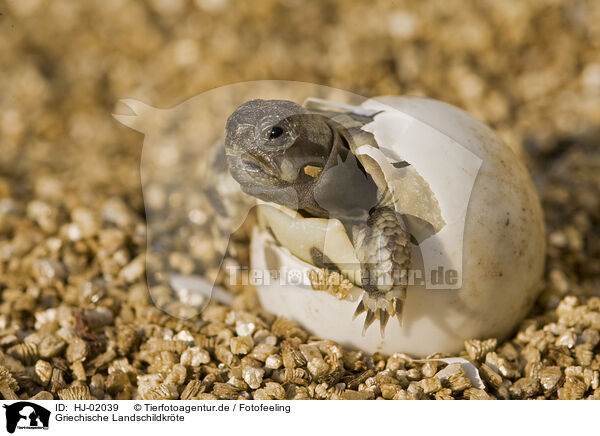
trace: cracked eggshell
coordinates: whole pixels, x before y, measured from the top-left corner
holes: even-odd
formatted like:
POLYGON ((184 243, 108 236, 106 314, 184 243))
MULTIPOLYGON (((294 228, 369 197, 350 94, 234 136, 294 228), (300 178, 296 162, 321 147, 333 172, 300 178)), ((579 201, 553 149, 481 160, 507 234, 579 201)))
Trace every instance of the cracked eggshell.
MULTIPOLYGON (((539 198, 528 173, 521 161, 488 127, 456 107, 429 99, 402 97, 380 97, 362 103, 364 110, 380 111, 364 129, 373 133, 380 148, 362 150, 384 174, 401 210, 423 216, 422 205, 431 200, 422 198, 424 190, 407 188, 405 177, 389 164, 397 159, 405 159, 427 183, 441 214, 435 233, 427 236, 413 250, 413 269, 422 271, 424 282, 408 286, 402 326, 394 319, 390 320, 382 339, 377 328, 371 328, 362 336, 363 314, 353 321, 352 317, 362 290, 357 286, 346 300, 339 300, 328 293, 313 291, 309 281, 301 283, 264 282, 257 285, 259 297, 265 309, 298 322, 315 335, 370 352, 403 352, 418 356, 439 352, 452 354, 461 351, 465 339, 495 337, 501 339, 509 335, 526 314, 539 293, 545 255, 544 223, 539 198), (441 264, 445 271, 457 271, 457 279, 440 284, 436 270, 441 264)), ((265 230, 255 229, 251 246, 251 266, 253 270, 298 271, 306 278, 310 269, 315 269, 306 253, 313 239, 328 228, 327 220, 295 217, 275 207, 262 218, 283 247, 265 230)), ((334 230, 329 251, 336 249, 340 256, 353 256, 351 249, 334 230)))

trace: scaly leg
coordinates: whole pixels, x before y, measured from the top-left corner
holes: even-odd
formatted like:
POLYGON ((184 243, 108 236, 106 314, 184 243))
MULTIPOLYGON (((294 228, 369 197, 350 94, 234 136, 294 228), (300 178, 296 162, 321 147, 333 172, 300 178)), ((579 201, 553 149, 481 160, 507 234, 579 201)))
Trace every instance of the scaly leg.
POLYGON ((354 243, 357 256, 361 264, 362 286, 365 292, 354 314, 354 318, 366 311, 363 332, 363 336, 371 324, 378 319, 380 323, 380 333, 383 338, 387 323, 390 317, 396 316, 401 325, 404 302, 406 298, 407 278, 407 271, 410 265, 410 236, 402 219, 392 207, 385 206, 373 209, 370 214, 365 225, 360 226, 354 237, 354 243))

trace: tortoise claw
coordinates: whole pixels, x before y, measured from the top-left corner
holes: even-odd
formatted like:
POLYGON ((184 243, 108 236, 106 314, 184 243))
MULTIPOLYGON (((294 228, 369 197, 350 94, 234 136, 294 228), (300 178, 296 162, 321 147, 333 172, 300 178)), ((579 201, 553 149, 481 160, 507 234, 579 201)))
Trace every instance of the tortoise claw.
POLYGON ((393 311, 392 316, 396 316, 398 320, 400 327, 402 327, 402 312, 403 314, 404 303, 403 299, 397 297, 392 299, 392 305, 393 311))
POLYGON ((375 319, 375 312, 369 309, 367 312, 364 323, 362 333, 363 337, 365 334, 367 329, 371 326, 375 319))
MULTIPOLYGON (((375 320, 379 320, 381 337, 385 338, 385 330, 389 320, 392 317, 397 317, 400 327, 402 327, 402 315, 404 303, 404 298, 396 296, 386 298, 387 303, 375 303, 376 307, 373 307, 373 302, 369 300, 369 295, 364 295, 357 307, 353 315, 353 320, 354 320, 365 311, 366 314, 362 331, 362 335, 364 336, 368 328, 373 324, 375 320)), ((381 299, 386 297, 377 297, 381 299)))
POLYGON ((385 336, 385 328, 389 319, 390 316, 386 309, 379 309, 378 317, 380 322, 380 332, 382 340, 385 336))
POLYGON ((363 300, 361 300, 358 305, 353 315, 352 321, 353 319, 353 321, 361 314, 366 310, 365 305, 363 300))

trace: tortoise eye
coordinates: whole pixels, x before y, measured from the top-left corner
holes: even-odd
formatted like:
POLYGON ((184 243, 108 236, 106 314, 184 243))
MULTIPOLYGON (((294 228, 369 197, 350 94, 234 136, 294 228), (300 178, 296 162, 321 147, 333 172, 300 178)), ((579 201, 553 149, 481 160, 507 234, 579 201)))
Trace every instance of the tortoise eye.
POLYGON ((281 127, 275 126, 271 128, 269 132, 269 139, 274 139, 280 137, 284 132, 284 131, 281 127))

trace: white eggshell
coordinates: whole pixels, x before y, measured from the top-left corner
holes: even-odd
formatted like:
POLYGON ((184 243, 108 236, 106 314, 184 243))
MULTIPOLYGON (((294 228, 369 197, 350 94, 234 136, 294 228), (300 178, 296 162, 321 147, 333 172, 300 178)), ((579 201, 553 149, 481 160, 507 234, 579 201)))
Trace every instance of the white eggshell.
MULTIPOLYGON (((391 318, 382 339, 376 323, 362 336, 364 314, 353 321, 352 317, 362 291, 357 287, 348 300, 339 300, 326 292, 315 292, 308 282, 299 284, 276 281, 256 284, 264 309, 296 321, 317 336, 334 340, 344 345, 372 352, 394 353, 399 351, 421 357, 435 352, 456 353, 462 349, 465 340, 470 338, 507 337, 523 318, 538 294, 545 256, 544 222, 538 196, 525 167, 507 146, 485 125, 456 107, 429 99, 402 97, 381 97, 363 102, 363 108, 383 111, 365 128, 374 134, 380 150, 365 150, 378 163, 396 196, 404 195, 406 189, 389 164, 399 158, 409 161, 428 184, 441 211, 440 230, 413 248, 413 267, 423 269, 425 282, 408 286, 402 326, 391 318), (457 280, 439 284, 430 274, 440 265, 458 272, 457 280)), ((313 267, 274 242, 267 232, 256 230, 251 247, 251 267, 256 270, 302 271, 304 276, 313 267)), ((402 200, 419 213, 419 194, 402 200)))

